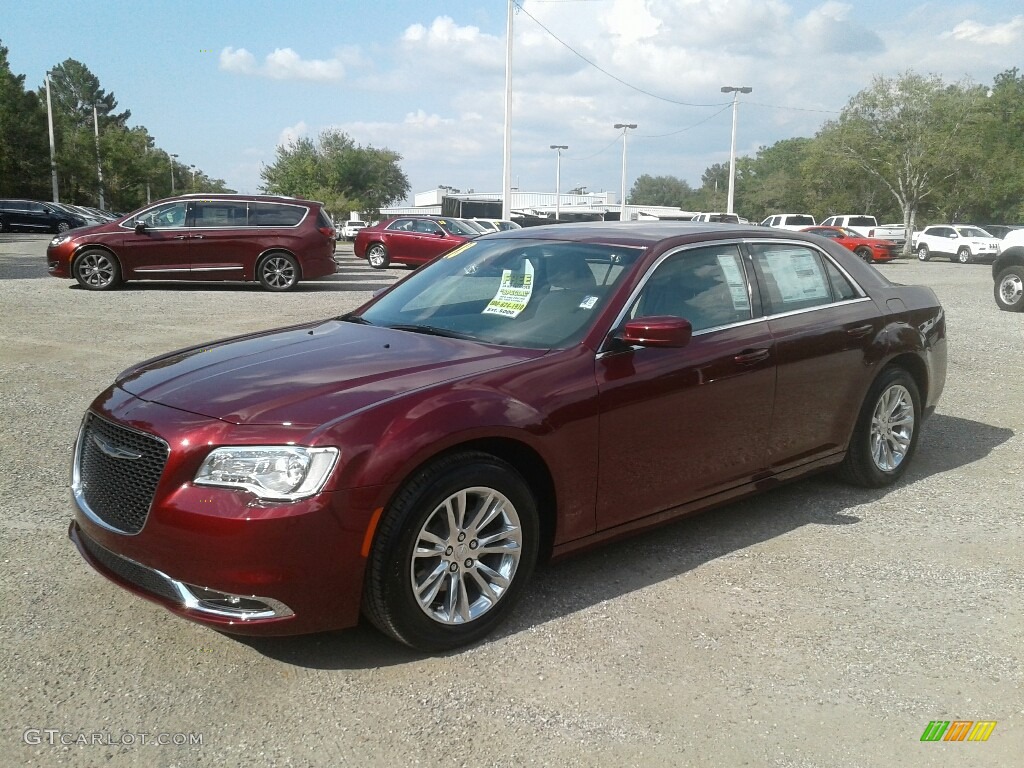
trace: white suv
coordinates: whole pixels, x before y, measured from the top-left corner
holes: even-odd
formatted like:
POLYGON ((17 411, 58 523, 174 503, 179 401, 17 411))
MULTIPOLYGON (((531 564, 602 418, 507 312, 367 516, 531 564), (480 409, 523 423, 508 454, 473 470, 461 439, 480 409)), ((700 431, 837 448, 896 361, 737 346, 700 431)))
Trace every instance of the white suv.
POLYGON ((367 226, 367 222, 359 220, 349 220, 339 230, 341 238, 348 240, 354 240, 360 229, 361 229, 367 226))
POLYGON ((919 233, 914 234, 912 242, 919 260, 928 261, 934 253, 948 256, 951 261, 967 264, 977 261, 993 262, 1000 252, 1000 240, 979 227, 962 225, 936 225, 927 227, 919 233))
POLYGON ((790 214, 778 214, 772 215, 763 220, 760 225, 763 226, 798 231, 806 227, 815 226, 816 222, 813 216, 809 214, 790 214))

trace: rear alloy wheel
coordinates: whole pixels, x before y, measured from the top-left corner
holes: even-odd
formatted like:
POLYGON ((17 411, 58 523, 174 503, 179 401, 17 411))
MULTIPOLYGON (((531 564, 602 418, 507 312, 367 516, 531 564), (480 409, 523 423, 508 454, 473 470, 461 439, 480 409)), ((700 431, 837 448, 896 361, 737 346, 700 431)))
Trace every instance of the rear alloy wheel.
POLYGON ((295 259, 287 254, 278 253, 267 256, 260 263, 257 270, 257 275, 259 282, 264 289, 278 292, 290 290, 299 282, 299 268, 295 259))
POLYGON ((56 227, 56 231, 58 234, 67 232, 71 228, 68 222, 64 221, 59 221, 56 227))
POLYGON ((972 259, 971 250, 967 247, 963 247, 958 250, 957 255, 957 261, 961 264, 967 264, 971 263, 972 259))
POLYGON ((409 646, 426 651, 445 651, 480 640, 503 621, 523 591, 536 563, 539 547, 539 527, 536 503, 527 483, 512 466, 490 454, 473 451, 449 455, 420 469, 403 487, 386 508, 377 530, 367 568, 363 605, 365 615, 382 631, 409 646))
POLYGON ((873 262, 873 255, 871 249, 865 246, 856 249, 855 254, 859 256, 863 261, 869 264, 873 262))
POLYGON ((106 251, 98 249, 91 249, 83 252, 76 257, 72 266, 72 275, 84 289, 98 291, 111 289, 118 286, 121 282, 121 272, 119 264, 116 258, 106 251))
POLYGON ((920 244, 917 249, 917 258, 923 262, 927 262, 930 258, 930 254, 928 246, 924 244, 920 244))
POLYGON ((389 266, 390 261, 386 247, 380 243, 376 243, 371 245, 367 252, 367 259, 370 265, 377 269, 383 269, 389 266))
POLYGON ((866 487, 880 487, 894 483, 905 471, 916 448, 921 414, 920 394, 915 381, 905 369, 893 366, 883 370, 870 388, 863 404, 851 438, 846 457, 839 468, 839 475, 849 483, 866 487))
POLYGON ((996 304, 1002 311, 1019 312, 1024 311, 1024 266, 1010 266, 1002 271, 995 280, 994 293, 996 304))

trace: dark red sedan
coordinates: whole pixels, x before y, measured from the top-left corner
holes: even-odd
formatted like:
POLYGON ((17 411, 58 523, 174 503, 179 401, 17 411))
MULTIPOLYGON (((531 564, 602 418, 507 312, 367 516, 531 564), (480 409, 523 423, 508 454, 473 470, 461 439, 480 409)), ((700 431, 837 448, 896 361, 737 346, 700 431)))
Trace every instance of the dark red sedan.
POLYGON ((883 263, 897 259, 901 252, 901 246, 893 241, 876 238, 865 237, 854 230, 837 226, 816 226, 802 229, 800 231, 825 237, 836 241, 841 245, 857 254, 862 260, 868 263, 883 263))
POLYGON ((373 268, 382 269, 394 263, 412 266, 419 266, 458 245, 480 236, 482 232, 457 219, 438 216, 411 215, 392 218, 362 229, 357 233, 353 248, 356 257, 366 259, 373 268))
POLYGON ((93 402, 83 422, 72 465, 75 514, 69 534, 87 561, 109 579, 184 616, 228 632, 286 634, 353 626, 362 613, 386 634, 424 650, 447 649, 481 639, 503 619, 520 596, 539 558, 557 557, 825 469, 864 487, 895 483, 912 460, 924 420, 936 407, 947 373, 944 311, 930 288, 895 285, 837 244, 787 231, 703 224, 615 223, 539 227, 496 234, 460 246, 346 316, 180 350, 130 368, 93 402))

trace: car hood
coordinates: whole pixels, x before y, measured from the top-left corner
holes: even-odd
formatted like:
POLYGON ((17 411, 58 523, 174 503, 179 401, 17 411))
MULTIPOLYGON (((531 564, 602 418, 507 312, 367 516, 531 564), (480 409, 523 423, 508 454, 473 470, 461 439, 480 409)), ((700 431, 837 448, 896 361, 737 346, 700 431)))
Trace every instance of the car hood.
POLYGON ((541 356, 545 351, 498 347, 473 342, 332 320, 237 338, 172 353, 128 369, 119 376, 116 384, 138 398, 235 424, 267 424, 320 425, 408 392, 541 356))

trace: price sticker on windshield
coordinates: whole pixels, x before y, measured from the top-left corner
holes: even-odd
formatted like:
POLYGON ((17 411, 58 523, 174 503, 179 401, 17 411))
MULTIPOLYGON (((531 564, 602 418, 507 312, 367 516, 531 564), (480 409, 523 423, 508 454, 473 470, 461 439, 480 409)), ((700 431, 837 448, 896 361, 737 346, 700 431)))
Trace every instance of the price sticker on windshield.
POLYGON ((513 318, 517 317, 527 306, 532 296, 534 281, 534 270, 531 262, 527 259, 524 264, 524 272, 514 272, 510 269, 503 269, 500 285, 495 295, 483 310, 483 314, 495 314, 513 318))

